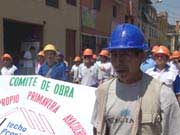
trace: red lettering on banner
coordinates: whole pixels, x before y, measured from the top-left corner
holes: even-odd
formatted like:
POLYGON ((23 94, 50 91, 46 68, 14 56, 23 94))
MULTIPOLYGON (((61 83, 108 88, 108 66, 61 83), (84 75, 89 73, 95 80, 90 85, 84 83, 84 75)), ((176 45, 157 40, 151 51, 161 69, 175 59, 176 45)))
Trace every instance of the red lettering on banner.
POLYGON ((48 109, 53 112, 56 113, 60 107, 60 105, 58 105, 58 103, 47 97, 45 97, 42 95, 38 93, 30 91, 28 94, 27 99, 27 100, 31 100, 35 102, 40 104, 48 109))
POLYGON ((10 96, 3 98, 0 99, 0 103, 2 106, 6 106, 12 104, 20 102, 19 101, 19 95, 13 95, 11 96, 10 96))
POLYGON ((38 114, 32 110, 28 110, 25 108, 20 108, 21 112, 22 112, 24 117, 25 117, 26 121, 28 124, 30 128, 38 130, 42 132, 50 132, 47 134, 51 135, 55 135, 55 133, 51 125, 46 117, 47 116, 45 116, 42 114, 38 114))
POLYGON ((70 127, 74 134, 75 135, 87 135, 86 131, 85 130, 79 121, 70 114, 70 115, 67 116, 63 119, 66 124, 70 127))

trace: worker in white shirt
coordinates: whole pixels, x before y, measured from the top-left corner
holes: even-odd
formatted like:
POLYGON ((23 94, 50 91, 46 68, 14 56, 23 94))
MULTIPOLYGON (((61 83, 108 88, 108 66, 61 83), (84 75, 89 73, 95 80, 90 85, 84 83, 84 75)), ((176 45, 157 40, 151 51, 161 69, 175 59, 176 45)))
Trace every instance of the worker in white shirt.
POLYGON ((37 59, 37 60, 35 64, 35 74, 38 74, 40 67, 44 64, 45 60, 44 51, 40 51, 37 56, 38 56, 37 59))
POLYGON ((2 56, 1 61, 2 59, 2 61, 1 75, 16 75, 18 74, 17 70, 18 72, 18 68, 14 65, 13 64, 13 60, 10 54, 6 53, 2 56))
POLYGON ((96 64, 93 64, 92 60, 93 56, 93 52, 92 49, 87 48, 87 50, 86 48, 83 52, 83 63, 80 65, 79 70, 79 76, 80 84, 93 87, 97 87, 98 85, 98 69, 96 64))
POLYGON ((154 67, 154 66, 156 63, 153 58, 153 55, 155 51, 156 51, 159 46, 158 45, 154 45, 151 50, 151 54, 149 49, 148 46, 145 52, 146 56, 146 59, 142 62, 140 67, 143 72, 145 72, 149 69, 153 67, 154 67))
POLYGON ((178 74, 180 70, 180 66, 178 61, 180 56, 180 52, 176 50, 174 52, 173 50, 171 57, 170 55, 170 60, 169 64, 170 66, 170 70, 176 73, 177 74, 178 74))
POLYGON ((114 74, 114 70, 112 65, 110 61, 109 60, 109 52, 106 50, 101 50, 101 52, 99 54, 100 59, 100 63, 98 65, 98 79, 100 84, 110 79, 114 74))
POLYGON ((177 71, 178 75, 176 77, 175 81, 173 83, 173 89, 177 99, 179 103, 180 106, 180 51, 175 50, 175 51, 172 52, 171 58, 171 62, 175 67, 175 71, 177 71))
POLYGON ((168 48, 162 45, 160 46, 159 47, 155 53, 154 51, 154 57, 156 64, 155 66, 147 70, 147 71, 145 72, 156 79, 160 80, 160 81, 165 83, 167 85, 172 87, 173 82, 175 79, 177 75, 177 74, 170 70, 170 66, 167 64, 169 59, 170 53, 168 48))
POLYGON ((74 64, 71 69, 70 73, 71 73, 73 79, 73 83, 79 83, 79 77, 78 79, 79 71, 79 66, 81 63, 81 58, 78 56, 77 55, 74 59, 74 64))
POLYGON ((23 59, 24 57, 24 65, 25 73, 23 74, 28 75, 34 75, 35 71, 34 67, 35 65, 35 56, 34 55, 36 50, 34 46, 32 46, 28 49, 30 50, 27 50, 24 54, 23 59))

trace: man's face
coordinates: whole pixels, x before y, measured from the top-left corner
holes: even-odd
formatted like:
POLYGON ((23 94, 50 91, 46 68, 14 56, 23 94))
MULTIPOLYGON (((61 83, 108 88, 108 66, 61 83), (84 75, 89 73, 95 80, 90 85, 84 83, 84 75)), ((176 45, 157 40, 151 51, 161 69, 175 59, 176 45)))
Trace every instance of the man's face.
POLYGON ((3 61, 3 65, 6 67, 9 67, 10 66, 12 62, 9 58, 5 58, 3 61))
POLYGON ((75 62, 75 66, 76 64, 77 66, 81 64, 80 63, 82 62, 79 61, 75 62))
POLYGON ((159 66, 164 67, 166 64, 168 60, 167 56, 163 54, 155 54, 154 57, 155 61, 158 67, 159 66))
POLYGON ((100 58, 101 62, 106 62, 107 61, 107 57, 106 56, 102 56, 101 54, 100 58))
POLYGON ((84 64, 86 65, 90 65, 92 62, 92 56, 90 55, 86 55, 88 56, 84 56, 84 64))
POLYGON ((44 56, 38 55, 37 60, 40 62, 44 62, 44 56))
POLYGON ((31 48, 30 51, 32 54, 35 53, 35 49, 33 48, 31 48))
POLYGON ((118 79, 123 82, 126 83, 133 83, 138 80, 135 79, 139 79, 137 77, 141 75, 140 66, 141 63, 144 58, 144 53, 140 53, 136 54, 133 49, 125 49, 123 50, 115 50, 111 51, 111 61, 114 68, 118 76, 118 79))
POLYGON ((62 55, 57 55, 56 58, 57 62, 63 62, 64 58, 62 55))
POLYGON ((45 54, 45 58, 47 63, 50 65, 54 63, 55 63, 56 57, 56 53, 53 51, 46 51, 45 54))

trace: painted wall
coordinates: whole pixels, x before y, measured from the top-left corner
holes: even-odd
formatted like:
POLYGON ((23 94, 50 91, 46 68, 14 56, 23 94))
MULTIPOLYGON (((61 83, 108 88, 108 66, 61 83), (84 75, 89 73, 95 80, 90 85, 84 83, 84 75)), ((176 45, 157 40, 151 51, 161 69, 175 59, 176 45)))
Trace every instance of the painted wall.
MULTIPOLYGON (((79 0, 77 0, 77 6, 72 6, 67 4, 65 0, 59 0, 59 8, 50 7, 45 4, 45 0, 1 0, 0 3, 0 54, 2 54, 3 50, 3 18, 5 18, 19 21, 24 22, 36 24, 44 25, 43 36, 43 44, 50 43, 52 43, 56 45, 56 47, 64 52, 65 50, 65 43, 66 35, 65 30, 68 29, 72 29, 77 31, 76 40, 76 44, 78 47, 79 43, 79 32, 80 28, 79 7, 79 0)), ((78 51, 77 49, 76 52, 78 51)))

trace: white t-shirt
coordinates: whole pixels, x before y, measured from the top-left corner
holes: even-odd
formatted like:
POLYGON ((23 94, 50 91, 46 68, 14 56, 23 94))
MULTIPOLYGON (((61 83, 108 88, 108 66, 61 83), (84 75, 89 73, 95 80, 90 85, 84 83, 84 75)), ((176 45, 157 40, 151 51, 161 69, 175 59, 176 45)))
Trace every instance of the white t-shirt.
POLYGON ((1 71, 1 75, 14 75, 14 74, 17 69, 18 68, 14 65, 13 64, 11 68, 3 67, 2 67, 1 71))
POLYGON ((179 70, 175 64, 171 61, 170 63, 169 61, 168 65, 170 66, 170 69, 168 69, 176 74, 180 73, 179 72, 179 70))
POLYGON ((35 66, 35 74, 38 74, 39 70, 42 65, 42 63, 41 65, 38 61, 35 66))
POLYGON ((78 66, 74 64, 71 69, 71 73, 73 73, 73 81, 77 81, 78 80, 79 68, 79 64, 78 66))
POLYGON ((111 77, 109 76, 113 76, 114 74, 114 69, 111 63, 112 62, 106 62, 104 63, 100 63, 98 66, 98 80, 106 81, 107 80, 111 77))
MULTIPOLYGON (((109 88, 111 89, 108 93, 107 102, 105 103, 106 105, 105 118, 107 126, 109 130, 109 135, 130 135, 132 134, 132 130, 133 124, 135 120, 135 115, 137 115, 136 111, 139 93, 140 93, 143 83, 145 83, 144 78, 144 77, 148 75, 143 75, 143 76, 142 80, 132 84, 124 84, 118 81, 117 79, 113 81, 109 88)), ((176 98, 171 88, 164 85, 161 87, 160 94, 160 109, 162 112, 162 130, 164 134, 162 135, 179 135, 180 131, 180 111, 178 103, 176 98)), ((99 123, 98 115, 99 111, 98 109, 99 103, 99 96, 103 96, 96 93, 96 100, 92 117, 92 124, 96 129, 99 123)), ((100 90, 102 89, 97 89, 100 90)))
POLYGON ((33 60, 31 59, 33 59, 32 55, 30 51, 26 51, 24 55, 24 59, 25 57, 24 62, 24 67, 28 68, 32 68, 33 66, 33 60))
POLYGON ((162 70, 157 69, 159 68, 154 67, 147 70, 146 73, 153 77, 154 78, 159 80, 160 81, 165 83, 166 85, 171 86, 172 86, 173 82, 175 79, 177 75, 177 73, 176 73, 169 69, 171 68, 167 65, 167 67, 162 70))
POLYGON ((84 85, 89 86, 93 86, 97 84, 98 84, 98 70, 96 65, 95 64, 88 68, 86 68, 88 67, 84 65, 84 63, 82 63, 81 65, 80 63, 79 72, 79 77, 77 77, 81 80, 81 84, 84 85))

